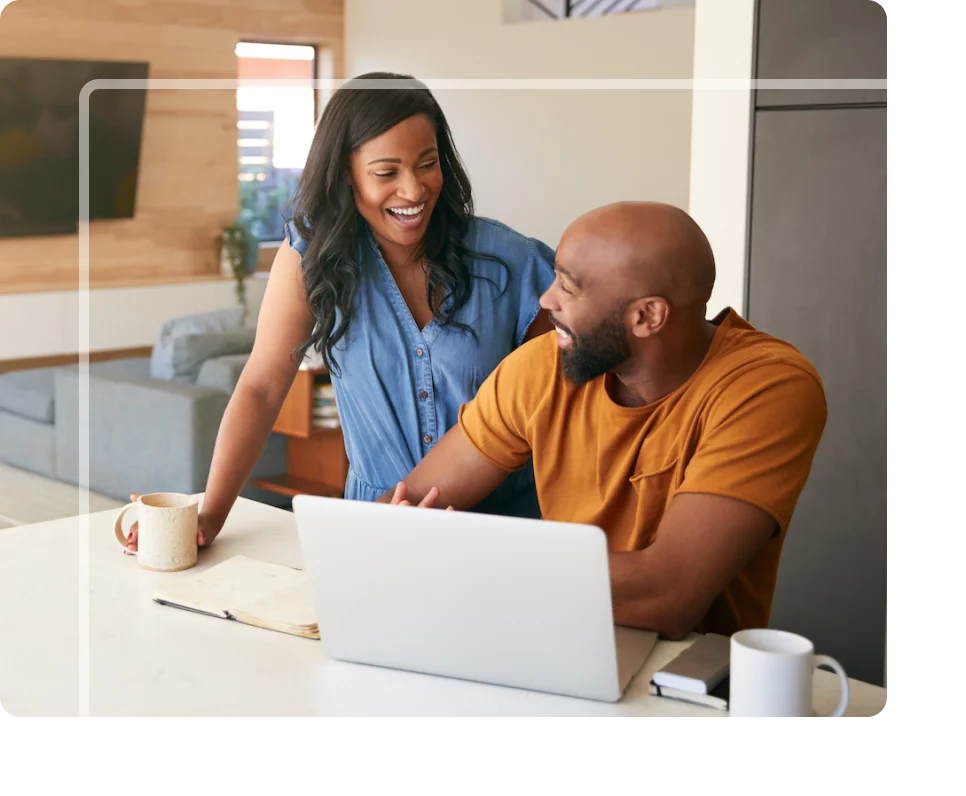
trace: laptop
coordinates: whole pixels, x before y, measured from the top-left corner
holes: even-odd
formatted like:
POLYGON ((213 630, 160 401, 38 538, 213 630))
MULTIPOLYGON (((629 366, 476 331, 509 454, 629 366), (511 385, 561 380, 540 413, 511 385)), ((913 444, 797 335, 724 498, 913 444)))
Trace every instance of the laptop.
POLYGON ((613 623, 606 538, 602 530, 594 526, 398 506, 301 495, 292 501, 324 653, 333 659, 616 703, 657 642, 657 633, 620 627, 613 623))

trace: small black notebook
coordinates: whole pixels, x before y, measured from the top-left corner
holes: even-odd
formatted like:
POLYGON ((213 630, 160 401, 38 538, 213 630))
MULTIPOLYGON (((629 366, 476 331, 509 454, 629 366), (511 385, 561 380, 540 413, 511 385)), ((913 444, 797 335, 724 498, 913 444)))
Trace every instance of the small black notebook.
POLYGON ((730 638, 719 634, 709 633, 698 638, 695 642, 680 653, 660 670, 654 673, 652 679, 657 686, 698 694, 709 695, 728 676, 730 663, 730 638))
POLYGON ((730 679, 726 677, 708 694, 701 694, 665 686, 660 686, 651 681, 649 689, 650 694, 654 696, 663 697, 722 710, 728 710, 729 690, 730 679))

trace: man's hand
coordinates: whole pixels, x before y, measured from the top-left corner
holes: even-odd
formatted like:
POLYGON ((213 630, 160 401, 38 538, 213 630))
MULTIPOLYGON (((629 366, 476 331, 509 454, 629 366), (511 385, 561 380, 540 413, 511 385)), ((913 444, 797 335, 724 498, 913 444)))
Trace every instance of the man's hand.
POLYGON ((388 491, 379 497, 376 502, 397 505, 417 505, 421 507, 433 507, 441 495, 444 504, 456 510, 466 510, 471 508, 496 489, 508 474, 483 457, 465 438, 459 426, 453 426, 394 490, 388 491))
MULTIPOLYGON (((405 482, 399 481, 390 501, 390 505, 412 506, 411 502, 407 500, 408 488, 405 482)), ((432 487, 421 501, 418 502, 417 507, 428 508, 433 508, 439 496, 439 491, 437 487, 432 487)), ((451 504, 446 510, 453 511, 454 507, 451 504)))

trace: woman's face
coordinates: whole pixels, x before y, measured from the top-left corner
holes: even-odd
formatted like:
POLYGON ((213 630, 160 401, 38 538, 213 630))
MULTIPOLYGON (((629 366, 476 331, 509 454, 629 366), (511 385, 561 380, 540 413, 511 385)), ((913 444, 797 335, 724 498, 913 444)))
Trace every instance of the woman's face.
POLYGON ((350 161, 350 179, 357 208, 368 223, 377 241, 382 245, 391 244, 413 248, 423 239, 442 187, 443 179, 438 157, 435 125, 429 118, 421 114, 404 120, 383 134, 368 141, 352 153, 350 161))

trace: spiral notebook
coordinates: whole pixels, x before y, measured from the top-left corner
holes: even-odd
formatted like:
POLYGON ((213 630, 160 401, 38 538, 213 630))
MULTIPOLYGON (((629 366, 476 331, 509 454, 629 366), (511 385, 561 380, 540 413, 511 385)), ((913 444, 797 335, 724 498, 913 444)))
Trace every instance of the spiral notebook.
POLYGON ((162 584, 156 589, 153 599, 160 604, 306 638, 320 639, 307 576, 302 570, 238 555, 206 569, 162 584))

